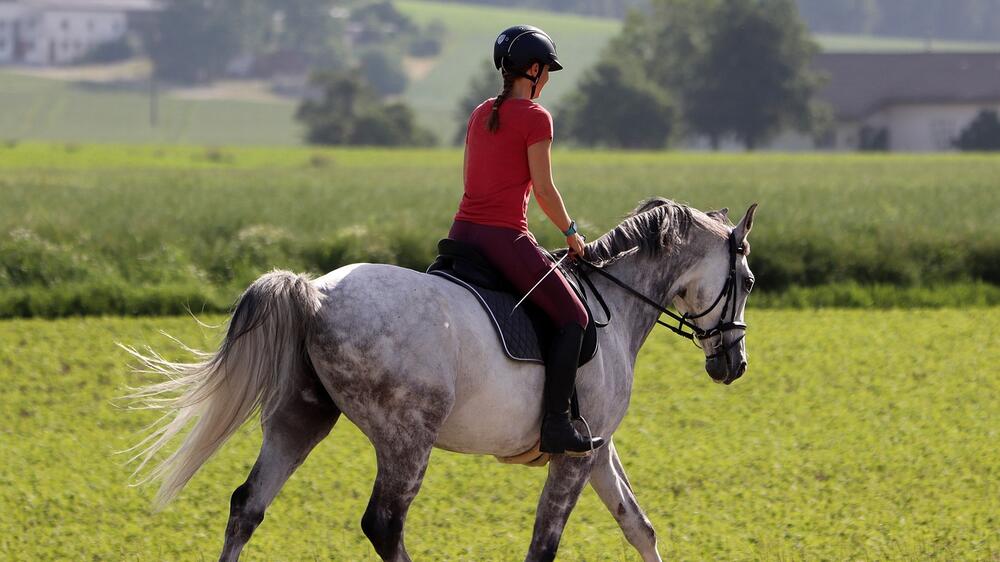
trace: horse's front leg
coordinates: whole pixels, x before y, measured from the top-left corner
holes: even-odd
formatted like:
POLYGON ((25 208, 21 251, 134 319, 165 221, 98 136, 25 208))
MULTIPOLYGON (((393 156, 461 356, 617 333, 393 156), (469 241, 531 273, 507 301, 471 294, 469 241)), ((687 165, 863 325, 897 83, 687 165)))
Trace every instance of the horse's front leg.
POLYGON ((549 465, 548 476, 538 504, 532 540, 526 559, 528 561, 549 561, 554 560, 564 527, 590 474, 596 455, 588 457, 569 457, 565 455, 554 455, 549 465))
POLYGON ((591 485, 615 518, 627 539, 637 550, 645 562, 660 562, 655 531, 637 501, 612 441, 598 453, 590 478, 591 485))

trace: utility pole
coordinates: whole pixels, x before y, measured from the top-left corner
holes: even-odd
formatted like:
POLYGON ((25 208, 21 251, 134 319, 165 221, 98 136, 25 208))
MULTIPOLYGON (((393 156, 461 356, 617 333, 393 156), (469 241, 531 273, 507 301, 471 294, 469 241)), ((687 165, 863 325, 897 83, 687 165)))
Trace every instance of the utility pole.
POLYGON ((155 65, 154 65, 150 72, 149 87, 149 125, 154 128, 158 126, 158 88, 155 65))

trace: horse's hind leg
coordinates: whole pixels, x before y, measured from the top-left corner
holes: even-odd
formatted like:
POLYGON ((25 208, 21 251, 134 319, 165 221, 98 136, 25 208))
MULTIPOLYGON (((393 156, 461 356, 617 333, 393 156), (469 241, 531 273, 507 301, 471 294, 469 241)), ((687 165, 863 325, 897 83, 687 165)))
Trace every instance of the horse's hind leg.
POLYGON ((593 461, 593 457, 569 457, 565 455, 554 455, 550 463, 548 477, 539 501, 531 544, 526 559, 530 561, 552 561, 555 557, 563 530, 568 519, 590 474, 593 461))
POLYGON ((637 550, 645 562, 659 562, 661 558, 657 550, 657 542, 654 529, 638 503, 622 466, 613 442, 599 452, 590 479, 591 485, 615 518, 627 539, 637 550))
POLYGON ((418 491, 425 473, 434 439, 432 434, 404 437, 407 433, 401 432, 396 439, 375 441, 378 468, 372 495, 361 522, 362 529, 381 559, 392 561, 410 561, 404 545, 404 523, 410 505, 418 491))
POLYGON ((323 388, 314 377, 303 381, 299 387, 263 424, 263 444, 258 457, 246 481, 233 492, 231 499, 231 509, 225 537, 225 542, 220 561, 235 562, 254 531, 263 519, 265 510, 291 475, 304 460, 316 444, 328 434, 341 414, 323 388))

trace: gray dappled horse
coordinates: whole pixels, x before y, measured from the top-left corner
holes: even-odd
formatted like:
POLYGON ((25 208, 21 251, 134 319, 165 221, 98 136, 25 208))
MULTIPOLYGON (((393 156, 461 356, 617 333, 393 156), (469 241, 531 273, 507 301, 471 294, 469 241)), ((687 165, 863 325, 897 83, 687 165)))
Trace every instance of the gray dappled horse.
MULTIPOLYGON (((150 478, 163 478, 157 502, 168 503, 227 438, 260 407, 263 431, 262 449, 246 481, 234 491, 221 560, 235 561, 282 486, 343 413, 373 442, 378 466, 373 492, 360 525, 381 558, 388 560, 409 560, 403 541, 404 517, 420 486, 433 447, 464 453, 512 456, 531 449, 538 439, 542 412, 543 366, 506 359, 489 319, 474 296, 465 289, 439 277, 385 264, 352 264, 312 281, 292 273, 275 271, 255 281, 240 298, 223 341, 216 353, 197 353, 198 363, 173 363, 150 351, 147 356, 130 349, 148 371, 168 376, 168 381, 145 388, 134 396, 150 407, 167 410, 163 424, 141 443, 141 466, 191 422, 195 423, 179 448, 149 473, 150 478)), ((706 213, 659 198, 645 201, 618 226, 587 246, 586 259, 608 275, 589 274, 610 309, 614 321, 600 332, 600 352, 578 372, 577 384, 582 410, 595 434, 609 437, 609 444, 586 457, 553 456, 538 508, 527 560, 551 560, 555 555, 563 528, 585 484, 589 481, 644 560, 659 560, 654 530, 636 500, 611 438, 625 415, 629 403, 635 362, 640 348, 667 304, 672 302, 706 353, 706 370, 716 382, 730 383, 746 371, 744 307, 753 280, 745 258, 755 205, 734 228, 727 225, 726 210, 706 213)))

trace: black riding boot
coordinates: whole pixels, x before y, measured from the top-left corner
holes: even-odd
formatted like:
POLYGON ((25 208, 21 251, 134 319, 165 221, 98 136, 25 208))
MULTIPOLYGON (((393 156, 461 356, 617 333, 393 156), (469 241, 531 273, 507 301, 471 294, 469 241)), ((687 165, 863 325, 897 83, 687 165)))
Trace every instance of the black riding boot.
POLYGON ((556 332, 547 352, 545 367, 545 414, 541 428, 540 451, 547 453, 585 454, 604 445, 604 440, 599 437, 589 438, 580 434, 571 423, 570 402, 574 386, 584 332, 583 328, 575 324, 569 324, 556 332))

